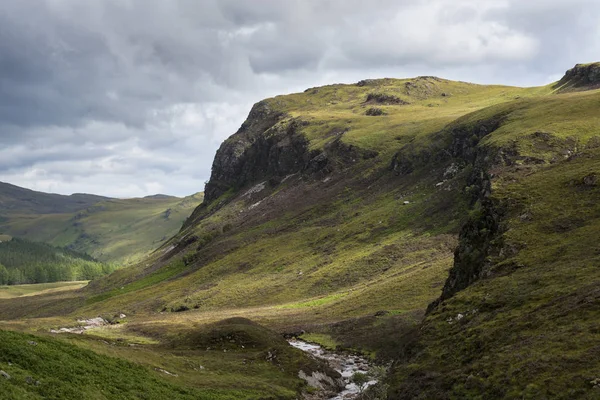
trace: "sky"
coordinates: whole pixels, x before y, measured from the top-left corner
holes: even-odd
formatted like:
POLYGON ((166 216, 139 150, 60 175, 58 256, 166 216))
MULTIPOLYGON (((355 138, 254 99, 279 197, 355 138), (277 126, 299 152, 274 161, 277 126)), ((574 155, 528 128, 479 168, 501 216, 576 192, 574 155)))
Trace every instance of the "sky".
POLYGON ((209 178, 212 161, 219 144, 239 128, 254 103, 268 97, 332 83, 352 83, 362 79, 387 77, 402 78, 429 74, 462 81, 529 86, 542 85, 558 80, 573 64, 600 61, 600 1, 592 0, 119 0, 0 0, 0 180, 35 190, 65 194, 91 193, 115 197, 134 197, 162 193, 182 196, 201 191, 209 178))

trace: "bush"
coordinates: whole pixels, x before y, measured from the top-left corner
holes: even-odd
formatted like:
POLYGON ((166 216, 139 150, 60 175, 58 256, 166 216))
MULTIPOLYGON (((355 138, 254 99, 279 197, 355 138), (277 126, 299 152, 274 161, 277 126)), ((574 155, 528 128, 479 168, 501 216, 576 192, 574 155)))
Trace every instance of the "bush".
POLYGON ((368 116, 380 116, 385 114, 384 110, 380 108, 374 107, 370 107, 372 108, 367 109, 366 114, 368 116))

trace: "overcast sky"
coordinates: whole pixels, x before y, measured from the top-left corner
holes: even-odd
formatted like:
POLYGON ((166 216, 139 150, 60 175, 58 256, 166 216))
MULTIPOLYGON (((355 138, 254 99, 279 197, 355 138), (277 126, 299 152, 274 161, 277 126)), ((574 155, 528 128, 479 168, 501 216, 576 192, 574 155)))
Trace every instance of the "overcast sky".
POLYGON ((66 194, 84 192, 120 197, 143 196, 158 193, 185 195, 203 190, 217 146, 240 126, 253 103, 263 98, 330 83, 351 83, 366 78, 435 75, 450 79, 529 86, 545 84, 559 79, 566 69, 577 63, 600 60, 600 1, 591 0, 251 0, 0 0, 0 180, 32 189, 66 194))

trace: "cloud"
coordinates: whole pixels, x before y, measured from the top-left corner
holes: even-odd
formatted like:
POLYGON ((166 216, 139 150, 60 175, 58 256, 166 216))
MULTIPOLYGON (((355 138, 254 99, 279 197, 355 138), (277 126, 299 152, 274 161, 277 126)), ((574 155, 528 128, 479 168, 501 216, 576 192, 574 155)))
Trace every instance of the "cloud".
POLYGON ((600 53, 600 29, 594 17, 600 10, 600 4, 592 0, 477 0, 376 0, 368 2, 356 0, 260 0, 250 1, 224 0, 86 0, 23 0, 0 4, 0 180, 36 189, 66 193, 83 191, 116 196, 146 195, 158 190, 179 196, 201 190, 209 177, 212 158, 221 141, 238 129, 253 103, 265 97, 334 82, 352 82, 369 77, 431 75, 476 82, 530 85, 546 84, 575 63, 591 61, 600 53))

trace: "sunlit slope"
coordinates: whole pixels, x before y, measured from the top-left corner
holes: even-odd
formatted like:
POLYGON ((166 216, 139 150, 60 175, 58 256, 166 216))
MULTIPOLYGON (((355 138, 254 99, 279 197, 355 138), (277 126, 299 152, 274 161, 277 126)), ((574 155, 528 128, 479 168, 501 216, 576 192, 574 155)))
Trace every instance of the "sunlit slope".
POLYGON ((467 214, 468 202, 463 190, 466 173, 445 174, 452 160, 428 163, 408 176, 390 171, 393 155, 409 145, 440 152, 452 134, 443 130, 457 118, 487 106, 547 95, 552 91, 547 87, 527 89, 499 86, 483 86, 426 77, 409 80, 386 79, 364 82, 357 85, 334 85, 266 100, 270 108, 281 114, 273 129, 293 123, 309 141, 311 149, 326 148, 335 141, 373 152, 370 157, 346 160, 341 155, 337 168, 307 180, 298 174, 274 183, 259 181, 240 189, 233 189, 197 210, 191 224, 159 251, 156 258, 128 271, 122 271, 95 286, 98 291, 115 288, 89 299, 91 309, 106 307, 129 307, 147 310, 212 310, 221 308, 268 305, 304 308, 322 307, 338 317, 366 315, 383 309, 403 314, 419 313, 437 296, 452 262, 457 233, 467 214), (365 111, 372 106, 385 109, 383 116, 367 116, 365 111), (367 100, 372 93, 381 94, 384 100, 367 100))
POLYGON ((600 371, 596 356, 600 333, 597 326, 600 315, 598 286, 600 282, 600 254, 597 243, 600 232, 600 123, 597 111, 600 106, 599 90, 522 101, 490 108, 462 120, 467 125, 501 115, 500 126, 477 144, 482 152, 509 161, 491 163, 492 189, 487 206, 476 205, 471 213, 474 224, 463 230, 460 258, 463 262, 457 270, 456 281, 471 273, 480 275, 474 282, 434 308, 418 331, 404 338, 404 345, 409 356, 397 363, 394 379, 393 399, 436 398, 516 398, 595 399, 598 391, 592 383, 600 371), (484 220, 500 217, 500 231, 489 240, 489 225, 484 220), (483 263, 470 265, 464 261, 483 251, 488 253, 483 263))
POLYGON ((132 399, 205 399, 209 400, 266 399, 295 399, 306 384, 297 376, 299 371, 329 371, 320 362, 289 346, 283 338, 263 327, 241 318, 237 318, 190 331, 185 337, 170 345, 131 344, 122 338, 101 338, 89 335, 36 336, 0 330, 0 370, 4 371, 0 385, 0 399, 132 399))
POLYGON ((41 241, 60 246, 67 246, 81 252, 85 252, 102 261, 113 261, 124 263, 138 259, 157 247, 179 230, 183 222, 202 200, 202 193, 183 198, 169 197, 157 197, 126 199, 113 199, 102 201, 72 214, 5 214, 0 223, 0 231, 14 236, 27 238, 31 240, 41 241))

